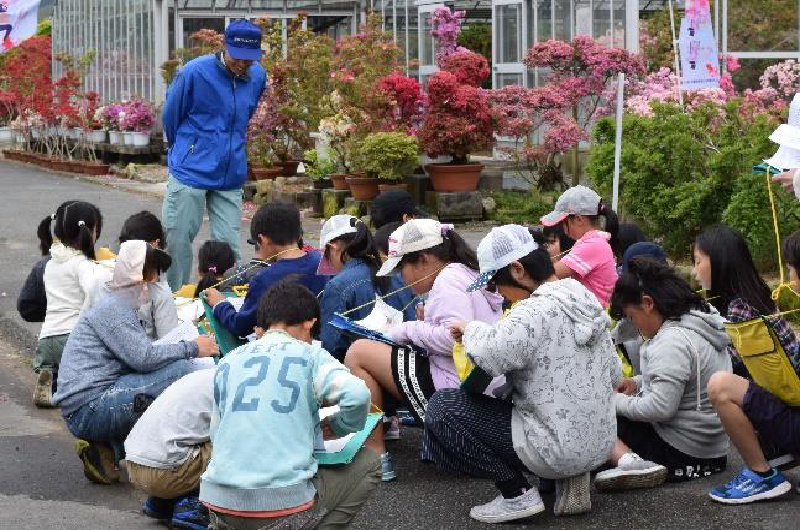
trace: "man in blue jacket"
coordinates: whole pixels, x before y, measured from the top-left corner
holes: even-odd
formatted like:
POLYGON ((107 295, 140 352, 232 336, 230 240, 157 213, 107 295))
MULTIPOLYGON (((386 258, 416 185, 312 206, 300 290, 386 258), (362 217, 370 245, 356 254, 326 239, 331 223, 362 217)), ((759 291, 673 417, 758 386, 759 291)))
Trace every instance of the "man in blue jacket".
POLYGON ((221 53, 202 56, 183 66, 169 88, 163 111, 163 125, 169 144, 168 163, 170 172, 162 215, 167 232, 167 249, 174 262, 168 273, 168 282, 174 291, 189 282, 192 272, 192 243, 202 225, 204 210, 208 207, 211 239, 229 242, 239 259, 239 234, 242 216, 242 188, 247 172, 245 138, 247 126, 265 86, 266 74, 260 64, 262 33, 259 27, 246 20, 235 20, 225 30, 224 49, 221 53))

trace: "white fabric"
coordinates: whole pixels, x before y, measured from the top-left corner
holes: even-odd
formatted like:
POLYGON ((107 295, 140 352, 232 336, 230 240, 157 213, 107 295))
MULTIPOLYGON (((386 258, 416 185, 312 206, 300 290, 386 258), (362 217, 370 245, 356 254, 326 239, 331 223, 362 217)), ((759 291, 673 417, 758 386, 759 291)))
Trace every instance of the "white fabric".
POLYGON ((136 423, 125 441, 126 459, 140 465, 157 468, 167 468, 180 465, 196 452, 198 446, 210 440, 210 426, 213 403, 214 378, 215 369, 203 369, 189 374, 176 381, 160 394, 136 423))
POLYGON ((69 334, 77 322, 88 293, 91 289, 94 282, 95 275, 102 271, 103 267, 89 260, 79 251, 65 246, 61 243, 55 243, 50 250, 51 259, 46 265, 44 275, 44 281, 47 300, 47 309, 45 319, 40 332, 40 339, 58 335, 69 334))
POLYGON ((381 276, 389 275, 398 265, 403 255, 423 250, 437 246, 443 243, 442 224, 432 219, 414 219, 398 227, 388 238, 388 258, 376 275, 381 276))
POLYGON ((800 149, 800 92, 794 96, 790 106, 788 120, 788 124, 782 124, 770 135, 769 139, 775 143, 795 149, 800 149))
POLYGON ((800 200, 800 168, 796 168, 793 172, 793 187, 794 193, 797 199, 800 200))
POLYGON ((800 167, 800 150, 783 145, 778 148, 776 153, 770 158, 764 161, 771 166, 780 170, 792 169, 795 168, 800 167))
POLYGON ((526 227, 519 225, 504 225, 492 229, 480 242, 477 248, 477 255, 481 273, 493 272, 503 268, 529 254, 538 248, 531 233, 526 227))
POLYGON ((342 214, 340 215, 334 215, 323 224, 320 235, 320 248, 324 248, 324 246, 333 240, 349 233, 356 233, 357 229, 355 223, 359 222, 357 217, 350 215, 342 214))
POLYGON ((130 240, 122 243, 117 259, 111 281, 108 286, 111 290, 115 290, 140 284, 144 282, 143 271, 147 249, 147 243, 141 240, 130 240))

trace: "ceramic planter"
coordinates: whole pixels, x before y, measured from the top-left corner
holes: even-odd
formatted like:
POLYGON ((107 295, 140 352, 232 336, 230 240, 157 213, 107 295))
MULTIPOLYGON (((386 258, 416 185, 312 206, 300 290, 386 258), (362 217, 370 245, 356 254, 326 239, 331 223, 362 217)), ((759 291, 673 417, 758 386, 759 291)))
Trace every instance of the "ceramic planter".
POLYGON ((122 145, 123 141, 122 134, 120 131, 114 131, 112 130, 108 132, 109 138, 109 143, 113 145, 122 145))
POLYGON ((349 188, 346 182, 347 174, 343 173, 334 173, 329 176, 331 180, 333 185, 333 189, 342 191, 350 189, 349 188))
POLYGON ((293 176, 297 174, 297 170, 300 163, 299 160, 291 160, 287 161, 279 161, 274 163, 272 167, 280 168, 282 175, 287 176, 293 176))
POLYGON ((475 191, 479 182, 484 165, 479 163, 456 164, 448 163, 438 164, 428 164, 424 168, 430 178, 433 189, 437 192, 468 192, 475 191))
POLYGON ((133 146, 133 137, 134 133, 131 131, 124 131, 122 132, 123 140, 123 144, 127 146, 133 146))
POLYGON ((150 134, 146 132, 131 132, 132 145, 138 147, 147 147, 150 143, 150 134))
POLYGON ((253 179, 257 181, 260 180, 273 180, 283 174, 281 168, 271 167, 253 167, 252 169, 253 179))
POLYGON ((88 142, 95 144, 104 143, 106 140, 106 130, 92 130, 88 135, 88 142))
POLYGON ((387 181, 378 185, 379 191, 381 193, 392 190, 399 190, 408 191, 408 184, 402 182, 396 181, 387 181))
POLYGON ((363 177, 357 176, 346 176, 346 182, 354 199, 367 201, 371 200, 379 194, 378 186, 380 181, 376 178, 363 177))

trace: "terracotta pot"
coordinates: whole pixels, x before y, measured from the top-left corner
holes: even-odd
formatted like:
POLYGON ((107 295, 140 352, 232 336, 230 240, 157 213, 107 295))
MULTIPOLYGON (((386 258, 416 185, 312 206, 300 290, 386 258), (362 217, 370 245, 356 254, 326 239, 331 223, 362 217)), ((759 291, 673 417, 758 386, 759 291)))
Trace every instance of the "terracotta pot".
POLYGON ((296 175, 300 160, 290 160, 288 161, 279 161, 274 163, 274 168, 280 168, 281 173, 286 176, 291 176, 296 175))
POLYGON ((278 177, 283 175, 282 169, 277 167, 253 167, 252 170, 254 180, 273 180, 278 177))
POLYGON ((408 191, 408 183, 383 183, 378 185, 379 191, 381 194, 387 191, 396 190, 408 191))
POLYGON ((343 173, 334 173, 329 176, 333 185, 333 189, 338 190, 348 190, 349 188, 346 182, 347 174, 343 173))
POLYGON ((317 190, 328 189, 333 186, 332 180, 329 178, 323 178, 321 179, 313 179, 312 181, 313 189, 317 190))
POLYGON ((375 178, 352 176, 346 177, 346 182, 354 199, 367 201, 372 199, 378 195, 378 191, 379 179, 375 178))
POLYGON ((479 182, 484 165, 479 163, 458 164, 446 163, 436 163, 434 164, 429 164, 424 167, 430 178, 433 189, 438 192, 468 192, 475 191, 479 182))

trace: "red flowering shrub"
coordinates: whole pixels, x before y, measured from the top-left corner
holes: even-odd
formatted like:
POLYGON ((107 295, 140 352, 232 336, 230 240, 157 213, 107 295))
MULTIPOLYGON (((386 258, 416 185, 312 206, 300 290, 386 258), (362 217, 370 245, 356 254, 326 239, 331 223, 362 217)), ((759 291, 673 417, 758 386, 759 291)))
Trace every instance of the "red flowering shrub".
POLYGON ((425 152, 430 156, 451 155, 454 163, 465 163, 469 154, 475 150, 490 147, 492 140, 492 120, 486 92, 472 85, 460 83, 457 76, 450 72, 441 71, 430 78, 428 88, 428 104, 419 138, 425 152))
POLYGON ((459 83, 465 84, 476 87, 480 87, 483 81, 487 78, 490 73, 488 61, 481 55, 477 53, 469 51, 461 51, 452 54, 446 57, 441 60, 441 69, 449 72, 455 75, 459 83))
POLYGON ((408 130, 414 130, 420 114, 421 110, 422 95, 421 86, 415 78, 409 77, 396 72, 379 79, 379 86, 382 91, 389 95, 395 105, 395 111, 393 115, 394 127, 390 128, 405 128, 408 130))

